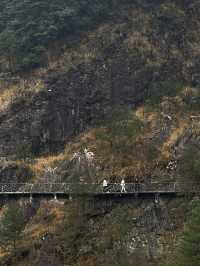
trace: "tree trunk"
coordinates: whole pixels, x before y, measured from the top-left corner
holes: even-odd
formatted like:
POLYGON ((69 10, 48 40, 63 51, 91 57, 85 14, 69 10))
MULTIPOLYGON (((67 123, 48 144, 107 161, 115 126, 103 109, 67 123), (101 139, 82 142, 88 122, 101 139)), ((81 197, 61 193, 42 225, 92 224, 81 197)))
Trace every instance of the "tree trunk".
POLYGON ((13 240, 13 246, 15 252, 16 250, 16 240, 13 240))

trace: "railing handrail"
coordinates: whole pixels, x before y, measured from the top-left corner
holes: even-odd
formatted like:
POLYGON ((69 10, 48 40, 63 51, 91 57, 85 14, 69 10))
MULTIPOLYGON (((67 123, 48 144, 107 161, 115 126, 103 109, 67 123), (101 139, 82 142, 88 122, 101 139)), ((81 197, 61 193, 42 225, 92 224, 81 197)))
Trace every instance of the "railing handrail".
MULTIPOLYGON (((92 184, 99 185, 99 183, 81 182, 76 182, 78 183, 72 182, 41 182, 37 183, 23 182, 0 182, 0 184, 28 184, 32 185, 45 184, 88 184, 88 185, 92 184)), ((174 183, 181 184, 189 184, 187 183, 196 184, 200 184, 200 182, 195 182, 185 181, 187 182, 181 181, 183 182, 177 181, 165 181, 157 182, 157 181, 146 183, 148 182, 139 182, 135 181, 137 182, 124 182, 127 184, 133 184, 137 183, 144 184, 160 184, 167 183, 176 184, 174 183)), ((120 184, 120 182, 111 182, 107 184, 120 184)))

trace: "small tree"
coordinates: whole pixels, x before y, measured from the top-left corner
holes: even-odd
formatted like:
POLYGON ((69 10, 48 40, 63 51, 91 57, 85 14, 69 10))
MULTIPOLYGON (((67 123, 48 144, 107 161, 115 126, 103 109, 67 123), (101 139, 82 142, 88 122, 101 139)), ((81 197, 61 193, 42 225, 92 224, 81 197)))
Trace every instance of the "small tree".
POLYGON ((160 265, 165 266, 200 266, 200 204, 197 204, 197 205, 193 207, 191 213, 190 218, 186 226, 186 228, 183 234, 182 240, 181 240, 179 249, 177 251, 174 255, 175 256, 170 256, 165 262, 160 265))
POLYGON ((68 205, 65 212, 64 227, 62 234, 61 239, 60 239, 63 245, 63 253, 65 262, 70 264, 77 260, 80 248, 83 244, 85 235, 87 235, 88 227, 86 217, 84 214, 84 208, 85 201, 80 201, 78 198, 77 200, 68 205))
POLYGON ((181 177, 185 179, 183 180, 186 181, 199 182, 200 178, 200 153, 198 147, 192 145, 186 148, 184 152, 180 159, 178 170, 181 177))
POLYGON ((0 245, 3 247, 11 245, 16 251, 16 243, 20 238, 22 234, 22 230, 23 230, 25 224, 24 222, 22 209, 20 208, 15 204, 10 206, 9 206, 4 215, 0 221, 0 245))
POLYGON ((7 59, 9 64, 9 69, 10 71, 14 71, 15 69, 15 61, 16 43, 16 37, 14 32, 12 31, 4 31, 0 33, 0 55, 4 55, 7 59))
POLYGON ((123 148, 123 150, 128 148, 130 139, 135 137, 140 133, 141 133, 143 127, 143 123, 138 119, 134 116, 134 114, 126 110, 120 109, 118 111, 114 111, 112 115, 111 120, 105 125, 104 130, 101 131, 97 133, 97 139, 100 140, 105 141, 109 143, 110 149, 115 153, 119 153, 123 148))
POLYGON ((188 224, 184 233, 183 239, 181 247, 181 252, 183 256, 183 266, 188 266, 186 265, 195 266, 200 266, 200 204, 193 209, 191 214, 191 218, 188 224))
POLYGON ((129 233, 132 227, 131 219, 131 215, 128 207, 121 207, 121 206, 114 209, 111 214, 110 217, 106 217, 104 225, 104 229, 101 234, 101 236, 97 245, 97 255, 100 265, 126 266, 131 265, 130 261, 130 257, 128 253, 128 248, 127 248, 129 241, 129 233))

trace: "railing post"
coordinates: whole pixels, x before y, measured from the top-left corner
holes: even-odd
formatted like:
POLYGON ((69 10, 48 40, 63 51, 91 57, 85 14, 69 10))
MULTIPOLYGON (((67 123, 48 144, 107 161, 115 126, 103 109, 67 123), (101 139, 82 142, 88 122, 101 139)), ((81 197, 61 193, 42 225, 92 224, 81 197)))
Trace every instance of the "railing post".
POLYGON ((57 201, 57 194, 55 192, 54 196, 54 200, 57 201))
POLYGON ((31 184, 31 188, 30 189, 32 193, 33 191, 34 184, 31 184))
MULTIPOLYGON (((50 193, 53 192, 53 184, 51 182, 49 190, 50 193)), ((54 196, 54 198, 55 198, 55 197, 54 196)))
POLYGON ((30 194, 30 198, 29 201, 31 205, 33 199, 32 194, 30 194))
POLYGON ((176 192, 176 181, 174 184, 174 192, 176 192))
POLYGON ((159 193, 156 193, 155 196, 155 203, 158 204, 159 202, 159 193))

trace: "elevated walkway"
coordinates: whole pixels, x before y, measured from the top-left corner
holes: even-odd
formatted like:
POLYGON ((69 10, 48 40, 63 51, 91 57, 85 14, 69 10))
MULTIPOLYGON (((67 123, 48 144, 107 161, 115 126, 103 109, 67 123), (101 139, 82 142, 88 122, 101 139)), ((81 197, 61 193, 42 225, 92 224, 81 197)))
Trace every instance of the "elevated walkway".
POLYGON ((21 198, 27 197, 31 198, 35 197, 46 198, 52 198, 50 197, 59 198, 69 198, 74 196, 106 198, 119 197, 144 197, 142 198, 150 197, 154 198, 159 196, 162 197, 176 197, 188 195, 193 195, 200 194, 200 183, 192 183, 170 182, 154 182, 149 184, 141 183, 126 183, 124 192, 121 192, 121 187, 119 183, 110 183, 107 187, 103 189, 102 184, 98 184, 94 183, 93 184, 85 183, 23 183, 0 183, 0 197, 21 198))

